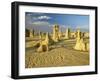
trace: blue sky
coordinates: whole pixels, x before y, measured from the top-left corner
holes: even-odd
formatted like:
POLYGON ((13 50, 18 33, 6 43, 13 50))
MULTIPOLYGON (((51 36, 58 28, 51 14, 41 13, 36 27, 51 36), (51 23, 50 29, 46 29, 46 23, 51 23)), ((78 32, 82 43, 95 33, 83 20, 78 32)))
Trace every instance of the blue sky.
POLYGON ((87 15, 81 15, 67 14, 62 14, 48 13, 38 13, 30 12, 26 12, 25 17, 26 18, 25 21, 26 27, 32 26, 33 25, 37 27, 38 26, 42 26, 40 27, 44 26, 48 26, 46 27, 51 26, 53 26, 51 25, 57 24, 61 27, 67 28, 68 27, 72 29, 74 29, 78 28, 83 29, 88 31, 89 29, 89 16, 87 15))

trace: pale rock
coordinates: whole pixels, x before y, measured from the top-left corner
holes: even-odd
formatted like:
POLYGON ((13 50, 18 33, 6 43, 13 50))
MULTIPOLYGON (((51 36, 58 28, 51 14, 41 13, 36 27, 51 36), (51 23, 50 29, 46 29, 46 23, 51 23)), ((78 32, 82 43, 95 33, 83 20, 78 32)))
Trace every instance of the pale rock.
POLYGON ((54 25, 53 30, 53 37, 52 37, 54 41, 54 42, 58 42, 59 40, 59 25, 54 25))

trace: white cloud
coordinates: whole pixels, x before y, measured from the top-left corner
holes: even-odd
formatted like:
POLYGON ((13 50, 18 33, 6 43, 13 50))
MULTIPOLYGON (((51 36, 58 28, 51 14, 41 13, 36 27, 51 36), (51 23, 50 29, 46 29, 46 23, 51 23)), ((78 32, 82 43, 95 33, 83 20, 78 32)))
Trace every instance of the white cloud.
POLYGON ((47 20, 52 18, 48 16, 40 16, 37 18, 41 20, 42 19, 47 19, 47 20))

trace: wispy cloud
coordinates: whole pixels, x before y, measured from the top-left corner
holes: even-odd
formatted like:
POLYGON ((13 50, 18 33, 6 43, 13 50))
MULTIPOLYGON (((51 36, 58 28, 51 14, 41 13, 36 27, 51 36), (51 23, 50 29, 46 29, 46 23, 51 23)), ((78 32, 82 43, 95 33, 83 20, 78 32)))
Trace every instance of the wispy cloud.
MULTIPOLYGON (((35 21, 31 24, 30 28, 35 30, 37 32, 39 31, 44 32, 52 32, 52 27, 50 23, 46 21, 35 21)), ((29 28, 29 27, 28 26, 28 28, 29 28)))
POLYGON ((32 23, 32 25, 39 26, 50 26, 50 23, 46 21, 36 21, 32 23))

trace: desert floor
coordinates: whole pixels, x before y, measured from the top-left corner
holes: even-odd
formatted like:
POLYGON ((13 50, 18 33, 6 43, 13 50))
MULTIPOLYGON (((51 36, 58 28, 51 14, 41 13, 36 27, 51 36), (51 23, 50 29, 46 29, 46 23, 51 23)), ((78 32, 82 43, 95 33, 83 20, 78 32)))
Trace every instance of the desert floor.
POLYGON ((47 52, 38 53, 36 50, 37 50, 37 48, 33 46, 35 45, 37 41, 35 40, 36 41, 32 40, 27 40, 26 42, 26 46, 25 51, 26 49, 25 54, 25 68, 29 68, 40 67, 49 67, 64 66, 76 66, 89 65, 89 52, 79 51, 73 49, 73 48, 75 45, 75 39, 71 39, 69 40, 65 40, 59 41, 59 42, 49 46, 49 49, 51 49, 47 52))

